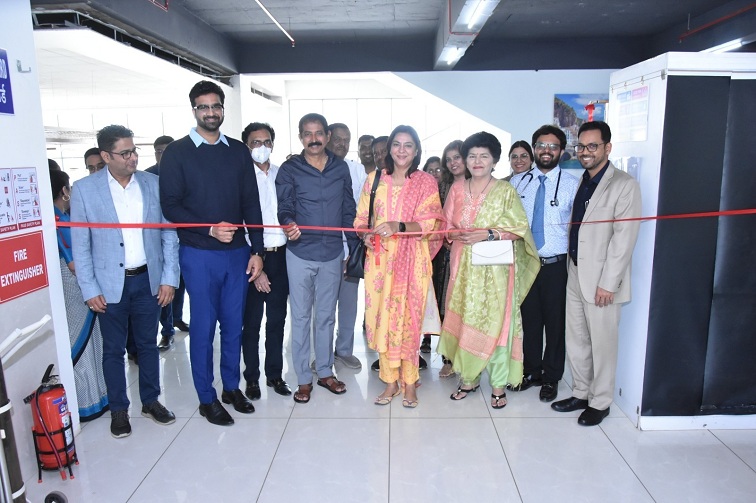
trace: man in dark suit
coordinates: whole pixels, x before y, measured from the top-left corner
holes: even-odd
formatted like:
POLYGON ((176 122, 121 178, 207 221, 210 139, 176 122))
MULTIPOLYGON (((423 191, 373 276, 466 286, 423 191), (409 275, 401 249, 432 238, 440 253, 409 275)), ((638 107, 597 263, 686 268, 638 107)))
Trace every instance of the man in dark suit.
POLYGON ((77 279, 88 307, 98 314, 103 338, 103 369, 111 412, 111 434, 118 439, 131 434, 124 366, 127 327, 131 322, 140 363, 139 388, 143 415, 160 424, 172 424, 176 417, 157 400, 160 393, 158 349, 154 343, 160 309, 172 301, 178 280, 178 243, 175 230, 168 228, 140 228, 138 224, 167 223, 160 208, 158 178, 151 174, 137 171, 138 153, 133 141, 133 133, 123 126, 111 125, 98 132, 97 140, 106 168, 74 183, 71 196, 71 217, 74 222, 137 224, 135 228, 120 228, 76 227, 72 229, 72 248, 77 267, 77 279))
POLYGON ((613 402, 618 342, 618 328, 622 303, 629 302, 631 297, 630 278, 631 260, 639 229, 639 220, 622 221, 639 217, 641 213, 640 189, 635 179, 615 168, 609 160, 611 149, 611 130, 604 121, 586 122, 580 127, 576 149, 579 161, 585 170, 574 202, 569 236, 566 317, 566 350, 573 377, 572 397, 553 403, 552 408, 560 413, 583 409, 577 423, 586 426, 598 425, 609 413, 609 405, 613 402))

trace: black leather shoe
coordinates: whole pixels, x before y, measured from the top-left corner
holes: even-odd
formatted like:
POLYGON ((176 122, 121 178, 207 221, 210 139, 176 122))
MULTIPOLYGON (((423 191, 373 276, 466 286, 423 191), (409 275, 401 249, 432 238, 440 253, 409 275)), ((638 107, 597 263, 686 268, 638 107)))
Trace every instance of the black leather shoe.
POLYGON ((581 414, 578 419, 578 424, 585 426, 594 426, 600 424, 604 418, 608 416, 610 409, 609 407, 603 410, 596 409, 591 407, 587 407, 581 414))
POLYGON ((157 347, 158 347, 159 351, 165 351, 169 349, 174 343, 174 336, 162 336, 160 341, 157 347))
POLYGON ((423 370, 427 369, 428 365, 426 360, 421 356, 419 358, 419 370, 423 370))
POLYGON ((181 320, 175 320, 174 323, 174 327, 181 331, 188 332, 189 332, 190 326, 183 321, 181 320))
POLYGON ((540 375, 536 376, 533 374, 526 374, 523 378, 522 383, 518 386, 513 386, 511 391, 525 391, 531 387, 538 386, 542 386, 542 380, 540 375))
POLYGON ((273 390, 278 394, 284 396, 291 396, 292 392, 288 384, 281 378, 277 378, 273 379, 268 379, 265 384, 269 387, 273 387, 273 390))
POLYGON ((227 426, 234 424, 234 420, 217 399, 207 404, 200 404, 199 409, 200 415, 207 418, 206 419, 211 423, 216 425, 227 426))
POLYGON ((237 389, 230 391, 224 390, 221 395, 221 400, 227 404, 233 404, 234 409, 239 412, 247 414, 252 413, 255 411, 254 407, 251 401, 243 394, 241 390, 237 388, 237 389))
POLYGON ((539 395, 540 401, 545 402, 550 402, 556 399, 557 395, 558 383, 551 381, 543 381, 539 395))
POLYGON ((135 353, 128 353, 128 360, 133 361, 135 365, 138 365, 138 355, 135 353))
POLYGON ((580 399, 573 397, 571 397, 566 399, 555 402, 551 404, 551 408, 558 412, 569 412, 582 409, 586 409, 588 406, 588 401, 584 399, 580 399))
POLYGON ((258 381, 251 381, 247 383, 245 392, 246 396, 251 400, 259 400, 261 397, 261 392, 260 387, 258 381))
POLYGON ((380 369, 380 360, 375 360, 371 366, 371 370, 375 371, 379 371, 380 369))

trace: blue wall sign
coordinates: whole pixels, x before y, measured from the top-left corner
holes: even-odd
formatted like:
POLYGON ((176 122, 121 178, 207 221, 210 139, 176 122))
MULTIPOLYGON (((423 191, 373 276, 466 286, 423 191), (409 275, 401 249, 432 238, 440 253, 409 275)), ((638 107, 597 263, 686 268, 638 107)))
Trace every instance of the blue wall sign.
POLYGON ((6 50, 0 48, 0 113, 5 114, 14 114, 13 100, 11 86, 10 73, 10 69, 6 50))

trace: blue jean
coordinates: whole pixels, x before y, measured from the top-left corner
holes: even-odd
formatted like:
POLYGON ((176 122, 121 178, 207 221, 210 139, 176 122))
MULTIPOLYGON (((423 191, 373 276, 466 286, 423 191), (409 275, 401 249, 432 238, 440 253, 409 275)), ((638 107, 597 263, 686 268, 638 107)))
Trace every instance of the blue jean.
POLYGON ((239 388, 242 326, 248 283, 246 269, 250 256, 250 249, 246 246, 229 250, 204 250, 182 245, 179 249, 179 259, 190 300, 190 359, 194 384, 201 404, 209 404, 218 398, 213 385, 213 342, 217 324, 220 323, 221 349, 220 371, 224 390, 230 391, 239 388))
POLYGON ((156 401, 160 393, 159 370, 159 354, 154 340, 157 332, 160 309, 156 296, 152 295, 149 280, 149 276, 146 272, 136 276, 126 277, 120 303, 108 303, 105 312, 98 315, 103 339, 103 370, 111 411, 127 410, 130 404, 126 391, 126 386, 124 356, 129 325, 131 324, 134 341, 139 361, 139 388, 142 405, 156 401))

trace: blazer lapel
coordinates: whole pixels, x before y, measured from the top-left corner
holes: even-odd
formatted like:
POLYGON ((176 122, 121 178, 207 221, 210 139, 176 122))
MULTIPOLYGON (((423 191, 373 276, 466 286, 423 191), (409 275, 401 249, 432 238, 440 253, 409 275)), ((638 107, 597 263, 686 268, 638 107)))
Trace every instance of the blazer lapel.
POLYGON ((598 204, 613 178, 615 170, 614 166, 610 163, 607 169, 592 196, 586 209, 583 221, 589 221, 589 216, 598 204))
MULTIPOLYGON (((103 211, 103 222, 107 222, 118 223, 119 221, 118 215, 116 211, 109 185, 109 177, 107 172, 106 174, 107 167, 93 176, 100 176, 97 181, 98 191, 101 198, 103 211)), ((122 238, 121 229, 117 229, 122 238)))

